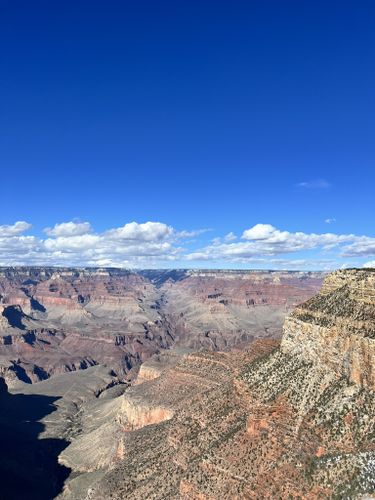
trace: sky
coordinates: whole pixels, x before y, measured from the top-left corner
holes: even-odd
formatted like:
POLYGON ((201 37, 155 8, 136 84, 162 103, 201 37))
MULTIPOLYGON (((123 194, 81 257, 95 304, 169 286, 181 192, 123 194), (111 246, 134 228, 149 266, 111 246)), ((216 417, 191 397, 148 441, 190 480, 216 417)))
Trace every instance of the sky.
POLYGON ((143 267, 318 269, 375 266, 375 140, 375 3, 371 1, 232 0, 42 1, 0 0, 0 233, 0 265, 68 265, 143 267))

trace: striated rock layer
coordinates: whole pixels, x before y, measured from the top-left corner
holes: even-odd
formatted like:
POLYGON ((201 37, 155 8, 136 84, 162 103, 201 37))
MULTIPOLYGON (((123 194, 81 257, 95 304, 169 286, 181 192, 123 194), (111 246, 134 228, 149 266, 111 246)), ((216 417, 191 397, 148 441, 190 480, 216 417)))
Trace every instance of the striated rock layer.
POLYGON ((283 353, 299 356, 307 362, 318 363, 339 376, 345 376, 352 382, 372 390, 375 388, 375 272, 363 270, 350 270, 345 272, 337 271, 326 278, 321 293, 295 309, 287 319, 284 326, 284 334, 281 347, 283 353))
POLYGON ((115 269, 35 268, 0 268, 0 372, 11 386, 19 380, 32 383, 60 373, 84 369, 96 365, 108 365, 121 379, 133 379, 138 367, 152 355, 173 347, 200 349, 223 350, 263 337, 275 337, 280 335, 283 319, 293 306, 312 296, 321 284, 322 276, 318 273, 251 271, 133 271, 115 269))
POLYGON ((95 415, 94 421, 87 419, 91 434, 79 431, 60 456, 60 463, 73 470, 61 498, 95 500, 132 498, 217 500, 225 498, 252 499, 296 498, 313 499, 335 498, 340 499, 371 498, 375 495, 375 401, 373 387, 372 360, 374 338, 371 326, 374 308, 374 272, 350 270, 337 272, 327 277, 321 292, 298 308, 286 319, 282 343, 271 339, 257 340, 247 349, 230 352, 181 352, 172 354, 170 359, 155 358, 145 363, 140 383, 127 389, 124 394, 111 399, 99 398, 87 415, 95 415))

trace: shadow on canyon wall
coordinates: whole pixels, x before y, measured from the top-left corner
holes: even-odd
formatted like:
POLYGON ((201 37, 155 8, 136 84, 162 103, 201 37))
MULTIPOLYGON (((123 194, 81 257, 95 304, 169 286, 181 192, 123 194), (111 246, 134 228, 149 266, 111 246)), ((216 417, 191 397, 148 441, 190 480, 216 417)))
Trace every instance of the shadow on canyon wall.
POLYGON ((0 500, 51 500, 62 491, 64 482, 71 470, 59 464, 57 460, 59 453, 70 443, 62 439, 37 439, 44 428, 44 424, 38 421, 55 410, 54 402, 60 398, 38 395, 10 394, 6 391, 6 387, 1 378, 0 397, 0 500))

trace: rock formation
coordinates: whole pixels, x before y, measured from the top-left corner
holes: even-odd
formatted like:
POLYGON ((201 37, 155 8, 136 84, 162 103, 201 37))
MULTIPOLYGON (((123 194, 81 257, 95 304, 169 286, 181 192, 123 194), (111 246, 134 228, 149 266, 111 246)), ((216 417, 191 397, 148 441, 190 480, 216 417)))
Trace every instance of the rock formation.
POLYGON ((229 352, 171 352, 170 358, 156 357, 144 364, 139 382, 115 397, 100 397, 79 415, 87 430, 78 430, 60 457, 60 463, 74 470, 60 498, 93 500, 135 498, 207 500, 228 498, 269 499, 280 498, 339 499, 370 498, 375 494, 375 406, 372 365, 373 355, 374 271, 338 271, 327 277, 320 293, 295 310, 286 320, 281 345, 277 340, 265 339, 253 343, 246 349, 229 352))
POLYGON ((5 377, 9 385, 14 385, 19 379, 30 384, 57 374, 84 369, 97 365, 106 365, 124 380, 133 380, 139 366, 152 355, 173 347, 200 349, 222 350, 263 337, 275 337, 280 335, 283 319, 293 306, 312 296, 320 286, 323 277, 318 273, 257 272, 189 271, 179 270, 134 272, 116 269, 32 268, 0 268, 0 375, 5 377))
POLYGON ((318 362, 334 372, 339 376, 345 375, 351 382, 361 385, 371 390, 375 390, 375 273, 367 270, 349 270, 344 273, 339 271, 326 278, 321 293, 295 309, 286 322, 284 328, 284 334, 281 348, 284 353, 299 355, 308 362, 318 362))

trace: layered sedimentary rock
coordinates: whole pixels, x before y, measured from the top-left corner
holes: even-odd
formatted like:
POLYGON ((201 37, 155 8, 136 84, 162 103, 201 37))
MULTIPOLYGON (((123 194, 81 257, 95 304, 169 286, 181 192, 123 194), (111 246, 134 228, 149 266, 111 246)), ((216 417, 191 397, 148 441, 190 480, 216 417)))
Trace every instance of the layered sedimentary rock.
POLYGON ((60 462, 74 470, 67 482, 61 498, 77 499, 172 498, 206 500, 229 498, 310 498, 371 498, 375 492, 375 401, 372 382, 371 354, 375 340, 371 334, 371 312, 374 307, 374 274, 369 271, 341 271, 327 277, 321 293, 294 311, 286 320, 282 342, 269 339, 255 342, 247 349, 230 352, 182 352, 167 361, 153 359, 141 382, 110 401, 96 402, 95 419, 91 429, 95 436, 111 435, 110 443, 103 442, 99 450, 107 458, 96 467, 90 457, 95 452, 98 442, 79 432, 60 456, 60 462), (366 340, 365 345, 352 342, 352 335, 366 340))
POLYGON ((115 269, 2 268, 0 272, 0 371, 10 385, 20 380, 30 383, 45 379, 56 374, 83 369, 96 365, 107 365, 124 379, 133 379, 137 368, 152 355, 170 347, 207 348, 212 350, 225 349, 259 338, 280 335, 283 318, 292 306, 312 296, 321 283, 322 275, 311 273, 261 272, 153 271, 133 272, 115 269))
POLYGON ((350 381, 372 390, 375 388, 375 273, 368 270, 350 270, 343 272, 339 271, 326 278, 321 293, 295 309, 285 322, 283 339, 281 347, 282 352, 299 356, 307 362, 318 363, 333 371, 339 376, 345 375, 350 381))
MULTIPOLYGON (((170 330, 178 345, 196 349, 203 347, 212 350, 224 350, 244 342, 248 342, 259 338, 280 336, 282 324, 286 314, 296 305, 304 301, 318 291, 322 282, 322 274, 316 273, 254 271, 202 271, 188 271, 183 279, 174 282, 170 276, 160 287, 162 309, 170 330)), ((154 272, 150 278, 158 283, 158 279, 154 272)))
POLYGON ((169 347, 172 340, 161 324, 155 303, 157 296, 153 285, 134 273, 118 270, 36 269, 26 269, 4 270, 0 278, 2 317, 0 347, 0 361, 11 361, 9 377, 15 372, 20 379, 29 382, 47 378, 52 374, 81 369, 98 364, 106 364, 122 376, 160 349, 169 347), (8 316, 3 315, 5 310, 10 310, 8 316))

